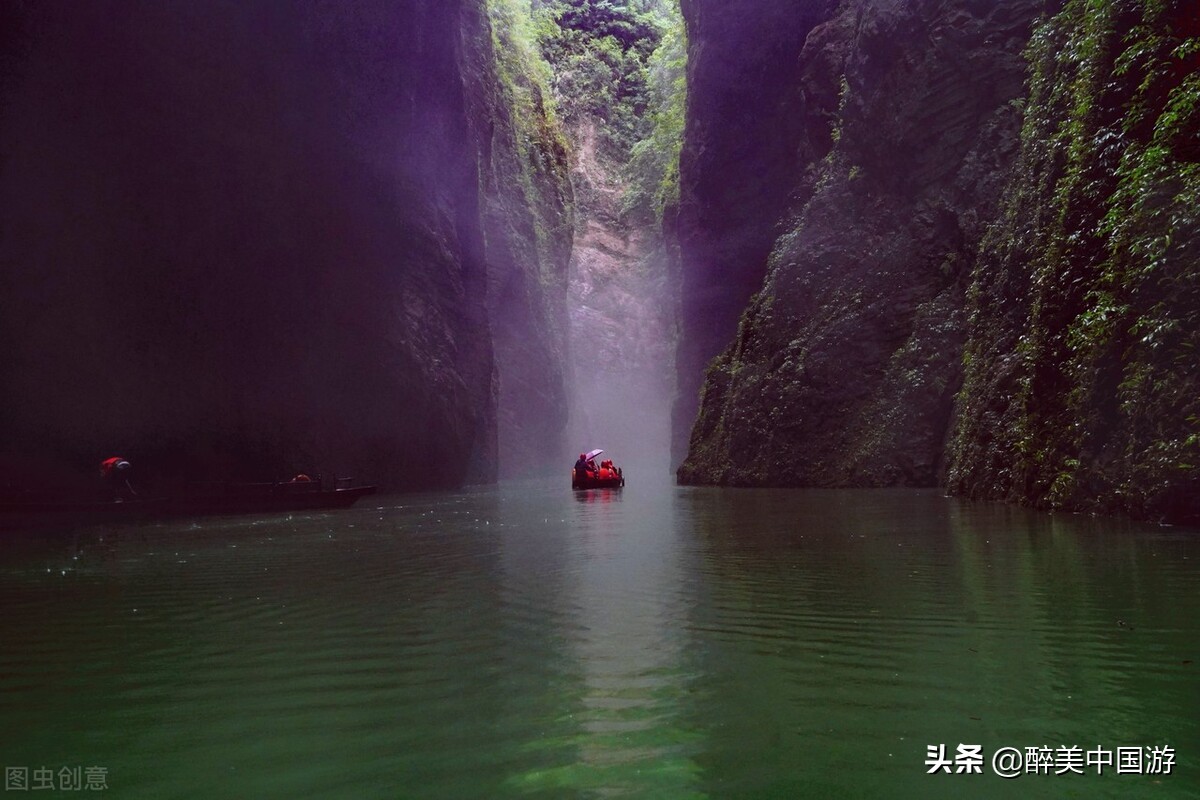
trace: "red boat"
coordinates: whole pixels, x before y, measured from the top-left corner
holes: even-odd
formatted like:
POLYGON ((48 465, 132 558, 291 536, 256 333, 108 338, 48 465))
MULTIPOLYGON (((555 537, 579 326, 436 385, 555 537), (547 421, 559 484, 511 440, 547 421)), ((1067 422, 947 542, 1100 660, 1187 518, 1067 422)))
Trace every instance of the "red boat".
MULTIPOLYGON (((577 467, 572 467, 572 490, 586 489, 611 488, 618 489, 625 485, 625 480, 621 468, 617 467, 610 461, 604 461, 601 466, 595 469, 581 469, 577 467)), ((586 454, 583 458, 590 464, 594 463, 594 458, 605 451, 598 449, 586 454)))
POLYGON ((572 488, 577 490, 599 488, 620 488, 624 486, 625 482, 621 469, 617 468, 611 476, 603 476, 589 472, 580 477, 577 470, 572 469, 572 488))

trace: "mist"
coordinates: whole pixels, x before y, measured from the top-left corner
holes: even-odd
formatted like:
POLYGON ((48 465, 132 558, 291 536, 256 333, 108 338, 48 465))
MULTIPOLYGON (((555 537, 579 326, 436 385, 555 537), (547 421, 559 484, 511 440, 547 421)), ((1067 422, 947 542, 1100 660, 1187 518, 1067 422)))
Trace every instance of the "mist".
POLYGON ((670 453, 670 409, 675 390, 674 369, 674 295, 666 254, 652 233, 636 230, 623 237, 599 222, 592 222, 577 241, 572 260, 570 291, 571 399, 567 441, 574 448, 563 457, 573 460, 581 452, 599 447, 629 474, 666 477, 672 467, 670 453))

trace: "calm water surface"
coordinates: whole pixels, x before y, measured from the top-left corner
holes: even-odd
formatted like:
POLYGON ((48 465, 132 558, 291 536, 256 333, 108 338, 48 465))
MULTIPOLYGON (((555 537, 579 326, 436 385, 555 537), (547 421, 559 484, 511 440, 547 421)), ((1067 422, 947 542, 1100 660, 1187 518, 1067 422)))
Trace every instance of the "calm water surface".
POLYGON ((109 796, 158 798, 847 797, 1200 797, 1200 532, 956 502, 934 492, 719 490, 631 482, 623 493, 570 493, 560 482, 509 485, 464 493, 378 498, 344 513, 228 519, 3 537, 0 541, 0 759, 6 767, 105 766, 109 796), (926 775, 927 745, 980 744, 988 757, 997 747, 1171 745, 1178 761, 1171 775, 1024 775, 1008 782, 993 775, 926 775))

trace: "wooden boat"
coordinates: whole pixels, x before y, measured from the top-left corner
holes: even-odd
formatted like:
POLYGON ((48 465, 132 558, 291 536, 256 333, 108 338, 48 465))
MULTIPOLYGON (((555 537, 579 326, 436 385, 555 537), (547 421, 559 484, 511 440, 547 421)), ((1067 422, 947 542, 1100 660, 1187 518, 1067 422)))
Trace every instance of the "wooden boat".
POLYGON ((348 508, 360 498, 375 493, 377 488, 373 485, 326 489, 316 482, 283 482, 279 483, 219 484, 173 496, 104 501, 71 500, 49 498, 0 500, 0 527, 7 528, 53 524, 117 523, 155 518, 268 513, 348 508))

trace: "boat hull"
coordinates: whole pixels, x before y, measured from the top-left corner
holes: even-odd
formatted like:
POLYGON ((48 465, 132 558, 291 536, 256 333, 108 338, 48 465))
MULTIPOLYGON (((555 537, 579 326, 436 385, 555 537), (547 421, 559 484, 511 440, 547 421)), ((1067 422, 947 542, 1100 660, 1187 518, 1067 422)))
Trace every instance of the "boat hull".
POLYGON ((377 486, 364 486, 325 490, 281 484, 269 484, 262 487, 234 487, 226 491, 171 497, 102 502, 37 501, 29 502, 0 502, 0 528, 41 527, 48 525, 106 523, 117 523, 159 518, 249 514, 348 508, 363 496, 375 494, 377 486))
POLYGON ((618 472, 617 477, 607 478, 601 478, 585 474, 580 476, 577 470, 572 469, 572 489, 576 490, 597 489, 621 489, 625 484, 625 479, 622 473, 618 472))

